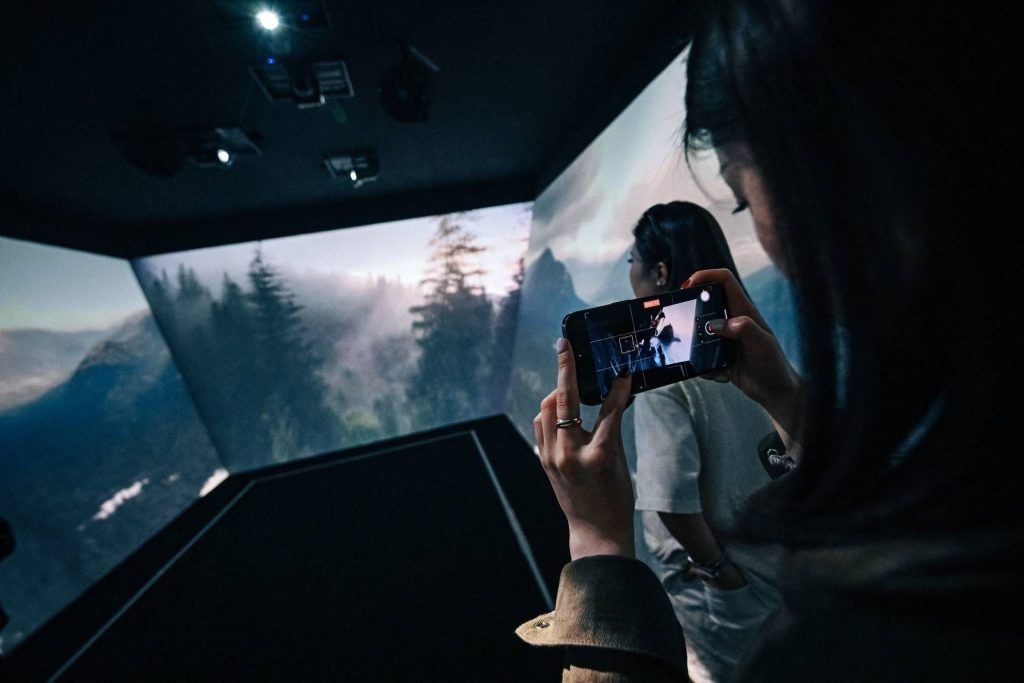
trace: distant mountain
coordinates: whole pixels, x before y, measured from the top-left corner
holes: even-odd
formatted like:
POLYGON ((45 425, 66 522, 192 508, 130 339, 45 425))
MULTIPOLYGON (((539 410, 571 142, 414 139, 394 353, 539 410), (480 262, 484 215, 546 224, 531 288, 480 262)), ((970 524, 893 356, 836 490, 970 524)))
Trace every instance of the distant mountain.
POLYGON ((561 334, 561 323, 566 314, 587 307, 586 303, 577 296, 572 277, 564 264, 557 260, 549 249, 545 250, 526 270, 521 299, 519 321, 513 353, 513 363, 509 389, 506 400, 506 410, 515 424, 529 440, 533 440, 531 423, 541 399, 554 387, 555 371, 553 344, 561 334))
POLYGON ((564 264, 555 258, 550 249, 545 249, 543 253, 528 267, 524 275, 521 324, 525 323, 529 331, 539 331, 540 326, 550 332, 552 343, 561 331, 561 319, 569 312, 588 306, 577 294, 572 276, 564 264), (552 327, 552 321, 558 321, 552 327))
POLYGON ((66 379, 73 371, 91 347, 108 332, 98 330, 63 332, 37 329, 0 330, 0 412, 15 406, 29 402, 66 379))
POLYGON ((17 644, 17 633, 28 633, 102 575, 190 504, 211 474, 221 466, 150 314, 141 312, 95 343, 68 379, 35 400, 0 414, 0 512, 11 521, 18 543, 15 552, 0 565, 1 599, 13 620, 4 630, 4 642, 17 644))
POLYGON ((628 246, 617 258, 609 261, 594 263, 578 259, 566 259, 563 264, 572 275, 577 291, 584 300, 588 301, 590 306, 596 306, 632 298, 632 294, 629 279, 629 266, 627 260, 630 249, 628 246))
POLYGON ((14 417, 22 423, 36 423, 73 418, 78 425, 88 418, 101 423, 124 417, 123 412, 130 409, 132 401, 159 381, 159 375, 167 369, 169 354, 149 314, 144 312, 132 316, 92 347, 65 382, 39 397, 36 401, 10 411, 4 415, 14 417), (119 405, 110 405, 112 399, 119 405))

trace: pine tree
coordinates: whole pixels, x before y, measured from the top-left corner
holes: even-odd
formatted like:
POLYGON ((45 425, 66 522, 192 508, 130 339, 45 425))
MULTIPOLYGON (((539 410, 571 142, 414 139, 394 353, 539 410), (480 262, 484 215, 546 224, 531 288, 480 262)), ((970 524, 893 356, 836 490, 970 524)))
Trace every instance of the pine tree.
POLYGON ((178 340, 177 335, 177 324, 174 305, 173 286, 168 277, 166 270, 162 270, 160 278, 154 278, 145 292, 153 317, 165 340, 173 353, 178 340))
POLYGON ((207 292, 199 281, 194 269, 190 268, 186 268, 184 264, 180 264, 178 272, 178 289, 177 298, 179 303, 185 304, 189 304, 202 299, 207 292))
POLYGON ((217 441, 227 445, 233 454, 242 454, 247 466, 256 463, 253 459, 266 449, 267 435, 261 433, 259 420, 263 410, 262 401, 258 400, 257 388, 263 384, 262 378, 253 366, 252 360, 257 354, 253 317, 247 297, 240 286, 224 273, 220 300, 211 304, 212 345, 204 352, 208 382, 207 400, 212 404, 211 414, 218 417, 217 429, 220 437, 217 441))
POLYGON ((289 459, 336 446, 339 435, 339 426, 336 418, 325 405, 327 388, 319 373, 322 362, 313 349, 300 315, 302 309, 278 272, 262 258, 258 249, 247 273, 251 289, 247 296, 252 317, 252 337, 255 347, 251 361, 260 385, 252 388, 258 397, 263 397, 260 432, 266 433, 273 460, 289 459))
POLYGON ((150 286, 145 292, 149 301, 150 306, 157 317, 164 313, 170 313, 173 311, 172 306, 172 286, 166 271, 162 269, 160 278, 155 278, 151 281, 150 286))
POLYGON ((491 369, 487 384, 491 412, 503 412, 504 400, 508 389, 512 367, 512 357, 525 272, 525 258, 519 258, 517 269, 513 274, 513 288, 500 303, 494 327, 494 341, 491 356, 491 369))
POLYGON ((424 304, 409 309, 418 319, 412 325, 421 354, 410 387, 410 398, 420 428, 462 420, 481 415, 487 410, 485 385, 491 342, 493 309, 482 287, 476 282, 483 272, 476 264, 477 256, 486 249, 475 243, 475 237, 463 229, 452 216, 440 218, 437 231, 429 244, 432 248, 429 274, 419 285, 429 288, 424 304))

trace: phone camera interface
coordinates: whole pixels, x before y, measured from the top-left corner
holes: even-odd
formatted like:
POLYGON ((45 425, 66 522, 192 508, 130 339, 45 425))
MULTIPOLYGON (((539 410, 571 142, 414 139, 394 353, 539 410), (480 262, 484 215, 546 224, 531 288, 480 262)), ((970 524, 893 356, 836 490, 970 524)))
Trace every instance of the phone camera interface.
POLYGON ((707 334, 704 326, 707 320, 722 316, 722 302, 706 288, 695 298, 679 301, 684 295, 667 294, 655 299, 635 300, 623 305, 612 305, 589 311, 585 319, 600 396, 605 396, 622 370, 627 369, 632 376, 634 390, 661 386, 715 369, 722 359, 721 338, 707 334))

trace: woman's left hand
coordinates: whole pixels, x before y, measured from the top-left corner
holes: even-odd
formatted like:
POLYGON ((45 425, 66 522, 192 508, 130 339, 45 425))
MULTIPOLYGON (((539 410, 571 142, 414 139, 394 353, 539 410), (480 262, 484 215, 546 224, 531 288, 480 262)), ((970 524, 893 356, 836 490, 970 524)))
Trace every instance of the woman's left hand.
POLYGON ((593 555, 615 555, 634 557, 634 496, 621 438, 621 418, 629 402, 631 382, 628 377, 617 379, 605 400, 591 432, 578 425, 562 428, 556 427, 556 420, 578 418, 580 413, 575 364, 571 346, 566 339, 558 341, 558 387, 541 402, 540 412, 533 421, 540 460, 568 522, 569 530, 570 556, 574 560, 593 555))
POLYGON ((705 579, 705 583, 722 590, 736 590, 747 585, 747 581, 743 572, 737 565, 729 561, 723 569, 719 576, 714 579, 705 579))

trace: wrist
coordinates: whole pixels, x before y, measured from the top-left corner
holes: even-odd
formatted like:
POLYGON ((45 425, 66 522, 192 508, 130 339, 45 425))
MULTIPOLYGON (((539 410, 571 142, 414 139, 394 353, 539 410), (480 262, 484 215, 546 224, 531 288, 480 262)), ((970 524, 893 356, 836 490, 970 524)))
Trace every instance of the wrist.
POLYGON ((726 553, 722 553, 719 559, 713 563, 703 563, 699 562, 691 556, 687 557, 694 573, 700 578, 706 581, 713 581, 718 579, 726 569, 730 563, 730 559, 726 553))
POLYGON ((570 531, 569 540, 570 559, 574 561, 586 557, 598 555, 613 555, 635 559, 634 537, 632 533, 623 534, 616 538, 604 535, 597 535, 570 531))
POLYGON ((793 453, 799 450, 798 438, 800 421, 804 412, 806 397, 803 387, 799 379, 794 373, 790 382, 782 389, 761 403, 762 406, 771 418, 786 446, 786 452, 793 453))
POLYGON ((778 383, 774 390, 767 394, 761 404, 774 419, 788 421, 789 416, 796 413, 801 408, 804 398, 803 384, 793 368, 789 368, 788 377, 778 383))

